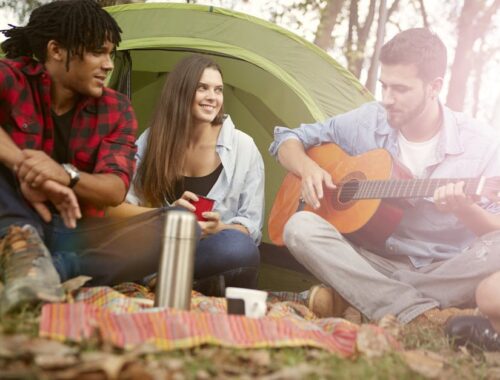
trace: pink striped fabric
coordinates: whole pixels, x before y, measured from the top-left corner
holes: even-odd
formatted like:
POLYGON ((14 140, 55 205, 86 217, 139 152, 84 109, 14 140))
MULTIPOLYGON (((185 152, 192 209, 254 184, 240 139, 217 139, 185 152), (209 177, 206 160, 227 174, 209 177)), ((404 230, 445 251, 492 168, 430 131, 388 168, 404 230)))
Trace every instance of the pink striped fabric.
POLYGON ((137 303, 135 298, 127 297, 111 288, 97 287, 82 290, 74 303, 48 304, 43 306, 40 325, 40 336, 58 340, 67 340, 80 342, 95 336, 101 337, 103 341, 126 349, 149 343, 160 350, 169 350, 194 347, 205 344, 211 344, 229 347, 250 348, 311 346, 324 349, 344 357, 354 355, 358 326, 342 319, 318 319, 302 304, 290 301, 280 301, 276 298, 270 297, 267 316, 259 319, 253 319, 242 316, 227 315, 225 299, 209 297, 193 292, 191 312, 162 308, 145 308, 143 303, 137 303))
POLYGON ((293 319, 270 317, 255 319, 232 315, 169 309, 151 309, 147 311, 128 313, 114 313, 101 307, 81 302, 70 304, 48 304, 43 307, 40 326, 40 336, 60 340, 82 341, 98 334, 103 340, 121 348, 131 348, 144 344, 151 344, 161 350, 168 350, 193 347, 205 344, 212 344, 230 347, 249 348, 297 346, 311 346, 324 349, 345 357, 354 354, 357 328, 355 325, 340 320, 324 329, 318 324, 311 323, 299 325, 293 319))

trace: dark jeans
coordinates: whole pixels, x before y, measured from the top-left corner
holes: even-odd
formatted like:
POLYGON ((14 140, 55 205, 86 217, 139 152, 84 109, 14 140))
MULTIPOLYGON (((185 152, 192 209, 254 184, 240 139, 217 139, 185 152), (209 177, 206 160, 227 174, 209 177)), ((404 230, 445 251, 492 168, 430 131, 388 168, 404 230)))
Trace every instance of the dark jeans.
MULTIPOLYGON (((13 224, 20 225, 30 224, 37 229, 53 257, 54 264, 63 281, 79 275, 92 276, 91 285, 114 285, 121 282, 138 280, 149 274, 157 271, 161 253, 161 240, 164 218, 167 208, 159 209, 127 219, 99 218, 85 218, 78 222, 77 229, 67 229, 56 214, 50 223, 45 223, 23 198, 19 191, 13 175, 8 169, 0 164, 0 237, 6 233, 9 226, 13 224)), ((227 230, 200 241, 196 253, 194 278, 199 279, 221 274, 227 279, 226 285, 249 287, 255 287, 259 257, 257 248, 249 236, 239 232, 227 230)))
MULTIPOLYGON (((196 253, 194 276, 200 286, 194 288, 207 295, 222 295, 216 290, 212 292, 205 287, 200 279, 207 279, 216 277, 222 274, 225 286, 252 288, 257 288, 257 279, 260 256, 258 247, 250 236, 239 231, 227 229, 200 240, 196 253)), ((214 284, 206 284, 210 289, 214 284)))

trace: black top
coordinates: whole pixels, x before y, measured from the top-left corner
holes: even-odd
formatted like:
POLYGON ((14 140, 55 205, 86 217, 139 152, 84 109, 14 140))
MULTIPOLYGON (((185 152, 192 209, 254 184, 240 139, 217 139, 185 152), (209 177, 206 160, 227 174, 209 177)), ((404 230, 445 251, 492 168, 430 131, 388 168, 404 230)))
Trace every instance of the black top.
POLYGON ((71 124, 75 111, 75 107, 69 111, 61 115, 57 115, 52 109, 51 113, 54 125, 54 148, 52 154, 52 158, 59 163, 65 163, 69 162, 69 141, 71 129, 71 124))
POLYGON ((198 195, 206 196, 210 191, 218 179, 223 167, 222 162, 213 172, 205 176, 199 177, 190 177, 184 176, 183 179, 177 182, 175 188, 175 195, 176 199, 168 199, 168 202, 171 203, 180 198, 185 191, 189 191, 194 193, 198 195))

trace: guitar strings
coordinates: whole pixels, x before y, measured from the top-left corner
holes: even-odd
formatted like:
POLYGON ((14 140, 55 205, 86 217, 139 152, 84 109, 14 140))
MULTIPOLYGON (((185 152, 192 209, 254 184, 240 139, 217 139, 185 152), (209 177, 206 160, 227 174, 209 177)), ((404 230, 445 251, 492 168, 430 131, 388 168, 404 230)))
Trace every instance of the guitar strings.
POLYGON ((468 179, 457 178, 453 179, 419 179, 397 180, 378 180, 348 181, 337 184, 337 189, 333 191, 338 193, 342 196, 348 196, 352 198, 357 194, 363 193, 366 196, 370 196, 374 199, 384 198, 409 197, 421 197, 432 196, 428 191, 433 191, 438 187, 451 182, 464 182, 465 188, 472 186, 476 187, 479 183, 480 179, 468 179), (372 192, 379 193, 385 193, 381 196, 375 196, 372 192), (410 191, 409 195, 398 193, 410 191))

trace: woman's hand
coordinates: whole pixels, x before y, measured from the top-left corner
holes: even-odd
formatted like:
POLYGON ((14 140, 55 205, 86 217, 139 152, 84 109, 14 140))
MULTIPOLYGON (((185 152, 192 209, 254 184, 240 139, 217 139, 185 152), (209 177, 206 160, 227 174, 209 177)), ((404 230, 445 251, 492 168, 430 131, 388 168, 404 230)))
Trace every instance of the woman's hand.
POLYGON ((223 229, 224 225, 220 220, 220 213, 213 211, 208 211, 201 214, 207 221, 198 221, 199 225, 202 231, 202 238, 211 235, 215 234, 223 229))
POLYGON ((196 194, 189 191, 185 191, 182 195, 181 198, 177 199, 172 205, 175 206, 179 206, 184 208, 192 212, 196 211, 196 207, 191 203, 189 202, 192 201, 197 202, 199 199, 197 195, 196 194))

